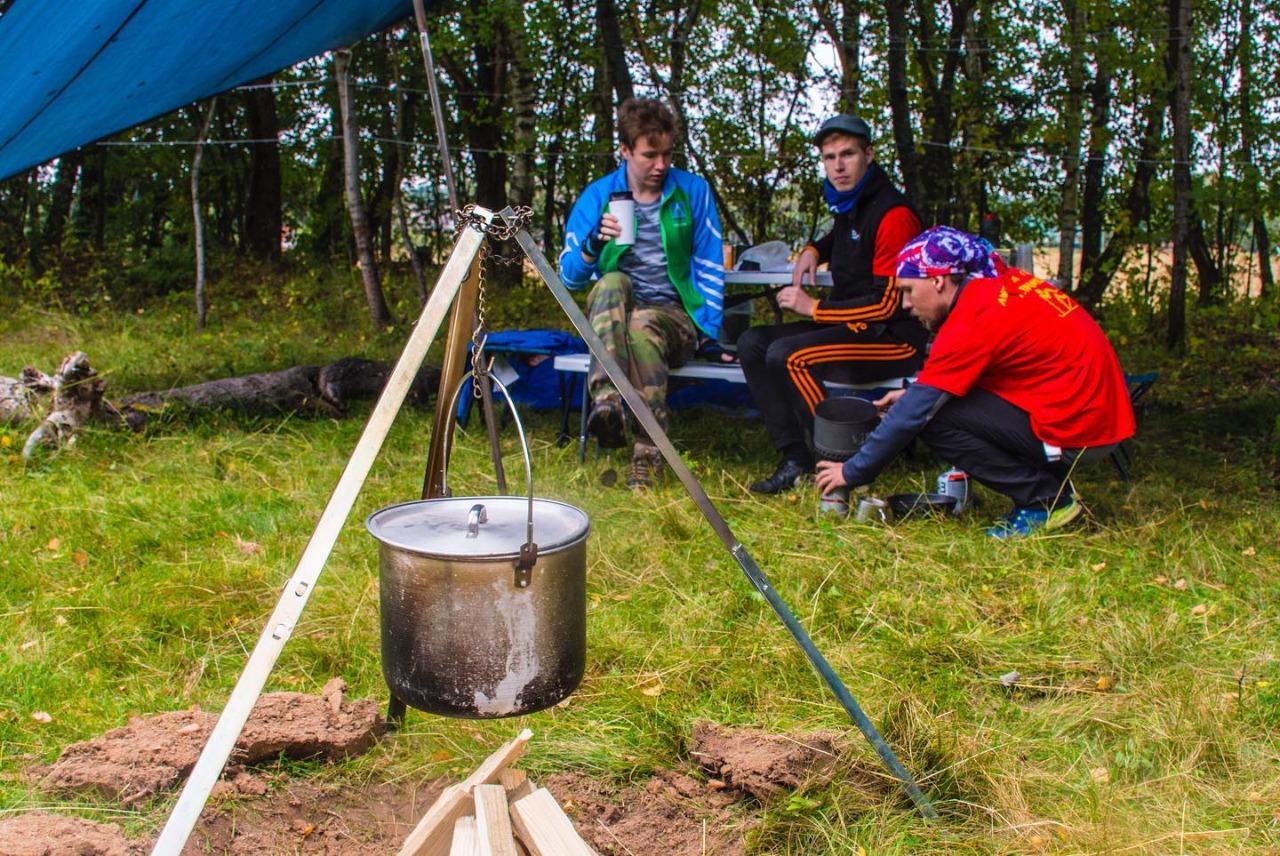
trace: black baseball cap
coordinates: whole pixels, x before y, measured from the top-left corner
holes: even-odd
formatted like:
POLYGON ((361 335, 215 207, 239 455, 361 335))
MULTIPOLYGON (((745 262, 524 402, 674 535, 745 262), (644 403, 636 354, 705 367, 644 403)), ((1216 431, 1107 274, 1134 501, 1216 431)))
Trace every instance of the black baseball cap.
POLYGON ((814 145, 820 145, 827 135, 834 132, 838 132, 863 138, 870 142, 872 138, 871 128, 866 121, 856 115, 848 114, 839 114, 824 121, 813 139, 814 145))

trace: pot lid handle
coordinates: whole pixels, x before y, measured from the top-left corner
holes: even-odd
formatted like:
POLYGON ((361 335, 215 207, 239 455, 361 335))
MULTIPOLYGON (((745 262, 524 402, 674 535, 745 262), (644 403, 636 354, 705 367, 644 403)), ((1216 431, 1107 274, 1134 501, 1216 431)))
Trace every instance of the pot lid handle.
POLYGON ((476 503, 470 510, 468 517, 467 536, 465 537, 473 539, 479 537, 479 528, 480 524, 488 522, 488 515, 486 507, 481 503, 476 503))
MULTIPOLYGON (((505 384, 485 367, 473 368, 461 377, 453 393, 447 413, 456 413, 459 397, 467 379, 471 378, 475 383, 479 383, 479 375, 485 375, 502 394, 512 415, 520 441, 525 464, 528 506, 526 543, 521 547, 520 557, 517 561, 517 573, 523 565, 526 573, 537 560, 537 546, 533 540, 533 519, 534 497, 531 460, 531 455, 521 420, 505 384)), ((447 483, 450 454, 449 444, 451 432, 445 432, 442 451, 441 490, 444 496, 451 495, 447 483)), ((486 522, 487 512, 482 504, 477 503, 470 511, 467 537, 478 537, 478 524, 486 522)))

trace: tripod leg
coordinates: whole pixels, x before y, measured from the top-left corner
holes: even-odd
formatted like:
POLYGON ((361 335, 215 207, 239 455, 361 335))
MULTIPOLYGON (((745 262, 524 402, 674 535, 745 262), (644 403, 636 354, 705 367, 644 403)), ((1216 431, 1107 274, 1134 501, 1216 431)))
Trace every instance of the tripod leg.
POLYGON ((845 710, 924 816, 929 819, 938 819, 937 812, 861 708, 744 546, 740 544, 699 483, 685 464, 643 399, 631 383, 627 374, 610 354, 541 251, 524 229, 518 229, 516 238, 594 356, 602 365, 640 423, 751 583, 767 602, 845 710))
POLYGON ((152 851, 157 856, 181 853, 274 665, 300 617, 378 453, 471 263, 485 241, 485 233, 474 228, 462 232, 448 261, 383 390, 361 436, 276 607, 235 686, 152 851))

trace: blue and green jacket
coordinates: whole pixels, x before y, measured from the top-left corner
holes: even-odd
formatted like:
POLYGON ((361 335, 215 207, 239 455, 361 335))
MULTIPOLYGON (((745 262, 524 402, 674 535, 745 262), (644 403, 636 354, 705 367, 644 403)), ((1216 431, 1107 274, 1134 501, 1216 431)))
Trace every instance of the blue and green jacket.
MULTIPOLYGON (((718 215, 707 184, 703 179, 673 166, 666 175, 660 206, 661 235, 666 256, 668 275, 690 317, 707 337, 716 338, 719 332, 723 310, 723 246, 718 215)), ((628 189, 625 161, 616 171, 590 184, 575 204, 567 224, 564 248, 559 259, 561 278, 570 289, 578 290, 588 285, 593 279, 617 269, 619 256, 631 248, 617 246, 611 239, 593 264, 587 264, 581 253, 582 242, 594 232, 607 208, 610 193, 628 189)))

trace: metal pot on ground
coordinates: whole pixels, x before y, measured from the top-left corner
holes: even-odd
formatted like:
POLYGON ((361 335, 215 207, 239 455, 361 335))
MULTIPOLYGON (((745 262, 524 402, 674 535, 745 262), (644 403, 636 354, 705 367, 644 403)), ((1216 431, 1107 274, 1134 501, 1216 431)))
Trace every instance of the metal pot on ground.
POLYGON ((869 402, 857 397, 836 397, 825 399, 817 404, 814 411, 813 437, 815 450, 820 456, 829 460, 846 460, 856 454, 861 447, 866 437, 877 425, 879 418, 878 409, 869 402))

